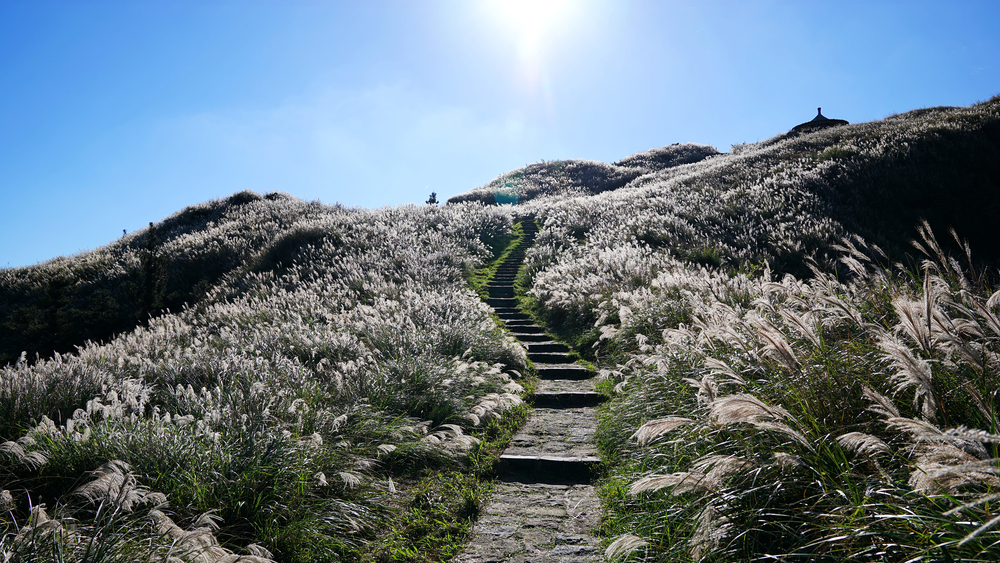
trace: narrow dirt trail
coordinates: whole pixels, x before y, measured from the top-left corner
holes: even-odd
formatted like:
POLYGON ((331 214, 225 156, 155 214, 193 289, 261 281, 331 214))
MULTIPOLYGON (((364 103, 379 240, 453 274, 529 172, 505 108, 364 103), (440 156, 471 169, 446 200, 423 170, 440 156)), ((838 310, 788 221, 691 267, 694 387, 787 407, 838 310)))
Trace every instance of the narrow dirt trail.
POLYGON ((523 312, 518 309, 514 293, 514 280, 527 250, 533 245, 538 228, 531 219, 521 222, 525 235, 521 243, 505 260, 489 285, 489 304, 512 332, 527 348, 540 380, 531 400, 534 408, 528 420, 501 456, 501 475, 491 502, 483 509, 473 531, 473 537, 463 553, 454 560, 458 563, 543 563, 594 562, 603 560, 598 540, 592 533, 600 522, 600 504, 591 481, 598 459, 593 439, 596 429, 596 408, 602 398, 594 389, 593 372, 568 361, 569 347, 553 340, 523 312))

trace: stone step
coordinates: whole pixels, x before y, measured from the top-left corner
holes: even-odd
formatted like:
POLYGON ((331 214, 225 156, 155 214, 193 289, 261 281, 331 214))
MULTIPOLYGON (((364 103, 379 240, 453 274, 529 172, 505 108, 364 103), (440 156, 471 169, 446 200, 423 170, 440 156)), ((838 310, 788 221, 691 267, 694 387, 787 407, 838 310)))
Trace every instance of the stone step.
POLYGON ((580 392, 537 392, 532 395, 532 402, 535 407, 554 408, 595 407, 606 401, 606 397, 595 391, 582 391, 580 392))
POLYGON ((596 476, 600 460, 595 456, 583 456, 567 457, 559 456, 506 454, 499 456, 499 471, 502 479, 508 482, 562 484, 571 484, 590 483, 596 476))
POLYGON ((524 482, 585 482, 593 477, 592 471, 598 462, 596 446, 593 439, 596 432, 596 410, 591 407, 547 408, 536 407, 501 457, 501 463, 504 467, 508 478, 524 482))
POLYGON ((511 332, 518 334, 545 334, 542 328, 535 325, 520 325, 522 326, 510 327, 511 332))
POLYGON ((539 379, 552 380, 581 380, 588 379, 594 376, 594 373, 583 366, 576 364, 547 364, 536 366, 536 374, 539 379))
POLYGON ((537 326, 534 321, 529 318, 527 319, 505 319, 505 324, 509 327, 513 328, 519 326, 537 326))
POLYGON ((493 307, 494 312, 498 315, 523 314, 524 314, 519 308, 515 307, 493 307))
POLYGON ((551 341, 539 342, 534 342, 527 345, 529 353, 567 353, 571 350, 564 344, 550 340, 551 341))
POLYGON ((541 363, 544 364, 561 364, 568 363, 568 356, 566 353, 552 352, 533 352, 529 351, 527 355, 531 361, 537 364, 541 363))
POLYGON ((495 287, 499 288, 500 287, 504 287, 508 288, 512 290, 514 289, 514 284, 512 281, 508 283, 506 282, 498 282, 492 283, 487 285, 487 289, 495 287))
POLYGON ((530 317, 526 314, 518 310, 514 310, 512 311, 507 311, 497 312, 498 317, 504 320, 530 320, 530 317))
POLYGON ((503 307, 516 308, 518 304, 516 299, 512 298, 487 298, 486 303, 492 307, 503 307))
POLYGON ((543 333, 534 334, 515 332, 517 331, 512 331, 512 335, 518 340, 524 343, 541 342, 546 342, 552 340, 549 336, 543 333))
POLYGON ((554 394, 565 393, 569 394, 590 393, 595 392, 596 379, 591 378, 589 379, 563 379, 539 380, 535 388, 535 394, 554 394))
POLYGON ((514 287, 488 287, 488 293, 489 297, 494 298, 514 298, 514 287))
POLYGON ((592 485, 567 485, 536 483, 500 483, 496 483, 489 502, 482 508, 472 531, 470 541, 462 553, 456 556, 453 563, 497 563, 505 561, 511 563, 602 563, 604 559, 600 539, 593 534, 601 522, 601 508, 600 501, 592 485))
POLYGON ((499 314, 522 313, 520 309, 516 307, 493 307, 494 313, 499 314))

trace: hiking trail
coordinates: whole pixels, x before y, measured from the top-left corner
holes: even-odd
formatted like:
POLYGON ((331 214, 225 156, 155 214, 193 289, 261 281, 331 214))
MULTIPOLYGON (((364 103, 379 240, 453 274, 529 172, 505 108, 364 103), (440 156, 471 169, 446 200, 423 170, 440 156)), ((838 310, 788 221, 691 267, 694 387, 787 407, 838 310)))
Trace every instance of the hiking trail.
POLYGON ((455 559, 455 563, 529 563, 597 562, 603 560, 599 539, 592 534, 600 522, 600 503, 591 481, 599 460, 593 438, 596 431, 596 408, 603 397, 594 390, 593 372, 568 360, 569 349, 565 344, 555 341, 518 308, 514 292, 514 280, 528 250, 534 243, 538 230, 532 217, 521 221, 524 237, 500 265, 488 286, 489 296, 487 302, 516 338, 525 345, 539 379, 535 392, 529 399, 534 406, 528 419, 500 457, 500 475, 490 502, 483 508, 465 550, 455 559))

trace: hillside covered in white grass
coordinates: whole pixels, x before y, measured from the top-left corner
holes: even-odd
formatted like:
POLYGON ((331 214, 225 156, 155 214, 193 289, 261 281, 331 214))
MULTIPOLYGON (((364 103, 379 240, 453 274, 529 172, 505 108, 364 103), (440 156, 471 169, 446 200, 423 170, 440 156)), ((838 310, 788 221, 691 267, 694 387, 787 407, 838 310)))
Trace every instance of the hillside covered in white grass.
POLYGON ((677 144, 608 163, 564 161, 533 164, 450 200, 449 205, 364 210, 302 202, 286 195, 243 193, 192 207, 98 250, 25 268, 0 270, 0 550, 5 561, 436 561, 454 556, 487 493, 497 451, 523 417, 533 369, 522 347, 505 333, 477 292, 528 219, 542 228, 518 278, 520 299, 537 319, 601 371, 608 397, 599 437, 603 463, 603 530, 609 558, 640 561, 756 561, 761 560, 982 561, 998 559, 1000 323, 995 217, 1000 209, 1000 97, 966 108, 928 108, 884 119, 738 146, 726 155, 704 145, 677 144))

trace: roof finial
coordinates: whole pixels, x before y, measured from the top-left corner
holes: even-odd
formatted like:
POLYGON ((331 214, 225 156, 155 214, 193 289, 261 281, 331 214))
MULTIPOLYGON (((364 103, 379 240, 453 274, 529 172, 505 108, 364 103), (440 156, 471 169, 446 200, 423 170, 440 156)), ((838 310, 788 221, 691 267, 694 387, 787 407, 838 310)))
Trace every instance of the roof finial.
POLYGON ((817 109, 818 115, 821 115, 821 107, 818 107, 817 109))

